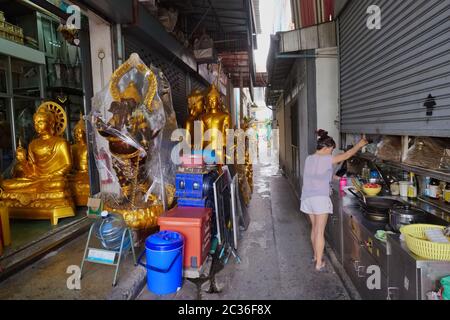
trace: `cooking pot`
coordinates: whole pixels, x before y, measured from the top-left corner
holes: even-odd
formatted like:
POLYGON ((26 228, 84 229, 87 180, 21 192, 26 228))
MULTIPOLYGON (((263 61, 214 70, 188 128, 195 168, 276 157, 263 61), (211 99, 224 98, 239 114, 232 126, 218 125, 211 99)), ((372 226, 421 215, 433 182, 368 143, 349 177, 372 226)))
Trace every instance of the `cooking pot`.
POLYGON ((417 208, 414 208, 410 206, 395 206, 389 210, 389 223, 392 229, 396 232, 400 232, 400 228, 403 226, 413 224, 422 223, 426 222, 427 218, 427 213, 424 211, 417 208))

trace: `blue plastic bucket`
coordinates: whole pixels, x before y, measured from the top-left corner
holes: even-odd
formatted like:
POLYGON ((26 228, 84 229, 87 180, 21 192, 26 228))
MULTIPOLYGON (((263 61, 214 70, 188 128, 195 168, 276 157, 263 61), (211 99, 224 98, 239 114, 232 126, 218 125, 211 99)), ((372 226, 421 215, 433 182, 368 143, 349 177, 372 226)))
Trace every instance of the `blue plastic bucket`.
POLYGON ((183 270, 182 266, 183 258, 183 251, 184 241, 183 236, 179 233, 171 231, 162 231, 147 237, 145 244, 146 249, 139 258, 139 264, 143 266, 147 269, 147 287, 153 293, 161 295, 175 293, 182 287, 182 278, 183 270), (146 254, 146 264, 140 263, 144 253, 146 254))

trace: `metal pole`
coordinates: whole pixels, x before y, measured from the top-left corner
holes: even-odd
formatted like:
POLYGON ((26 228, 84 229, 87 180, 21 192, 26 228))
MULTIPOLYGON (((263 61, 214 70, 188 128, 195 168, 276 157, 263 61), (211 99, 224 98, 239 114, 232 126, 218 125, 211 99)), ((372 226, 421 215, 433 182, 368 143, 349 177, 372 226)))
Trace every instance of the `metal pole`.
POLYGON ((123 62, 124 57, 122 35, 122 29, 120 24, 116 24, 115 27, 116 34, 115 32, 116 40, 116 53, 117 51, 116 60, 116 68, 122 64, 123 62))
POLYGON ((164 181, 162 164, 161 159, 161 155, 162 154, 158 153, 158 159, 160 170, 161 188, 161 194, 163 205, 163 210, 166 211, 167 211, 167 201, 166 197, 164 181))
POLYGON ((10 100, 9 106, 11 122, 12 141, 13 153, 15 154, 17 146, 16 135, 17 134, 16 129, 15 118, 14 105, 13 92, 12 71, 12 67, 11 58, 9 55, 7 58, 7 91, 10 96, 9 100, 10 100))
POLYGON ((80 281, 82 278, 82 273, 86 256, 88 249, 92 232, 94 225, 93 223, 90 228, 89 234, 88 237, 86 244, 82 261, 80 271, 80 281))
POLYGON ((134 265, 137 266, 137 262, 135 252, 133 239, 131 231, 128 227, 127 229, 129 234, 131 246, 132 253, 133 257, 134 265))
MULTIPOLYGON (((118 263, 117 261, 115 273, 114 275, 113 286, 115 286, 117 282, 117 277, 119 269, 121 259, 122 251, 123 249, 125 236, 128 230, 128 228, 124 230, 122 236, 121 244, 119 252, 118 263)), ((131 244, 132 247, 133 245, 132 240, 130 238, 131 244)))

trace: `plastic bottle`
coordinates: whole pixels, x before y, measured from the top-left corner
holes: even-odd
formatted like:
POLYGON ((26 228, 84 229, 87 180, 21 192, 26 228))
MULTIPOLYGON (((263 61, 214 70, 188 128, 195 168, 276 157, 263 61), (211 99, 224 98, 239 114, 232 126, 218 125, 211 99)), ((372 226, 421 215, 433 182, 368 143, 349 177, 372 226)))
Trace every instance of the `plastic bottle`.
POLYGON ((408 187, 408 198, 412 200, 416 199, 417 197, 417 183, 415 177, 415 175, 412 171, 410 174, 410 183, 408 187))
POLYGON ((429 197, 430 193, 430 186, 431 178, 429 177, 425 177, 423 183, 423 190, 422 195, 428 197, 429 197))
MULTIPOLYGON (((97 219, 94 225, 94 231, 96 236, 100 241, 102 245, 105 249, 110 250, 119 251, 121 244, 122 236, 124 231, 127 227, 126 224, 121 215, 107 212, 106 210, 101 213, 101 218, 97 219)), ((131 240, 127 233, 125 236, 123 250, 130 248, 131 240)))
POLYGON ((447 182, 444 192, 444 199, 446 203, 450 204, 450 182, 447 182))
POLYGON ((429 197, 436 200, 440 198, 439 181, 435 179, 431 179, 430 183, 429 192, 429 197))
POLYGON ((371 173, 370 169, 367 164, 366 162, 362 170, 362 174, 361 175, 364 181, 367 182, 369 181, 371 173))

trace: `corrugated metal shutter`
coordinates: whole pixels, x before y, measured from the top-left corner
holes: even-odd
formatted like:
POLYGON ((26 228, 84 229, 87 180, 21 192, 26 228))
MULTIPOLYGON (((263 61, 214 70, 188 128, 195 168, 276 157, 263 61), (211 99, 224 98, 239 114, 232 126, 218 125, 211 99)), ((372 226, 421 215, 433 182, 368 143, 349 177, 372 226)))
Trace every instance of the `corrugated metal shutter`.
POLYGON ((137 39, 130 35, 125 35, 125 52, 127 57, 134 52, 138 53, 142 60, 149 66, 152 64, 156 67, 161 69, 169 81, 171 86, 172 93, 173 107, 176 114, 178 124, 181 126, 185 123, 188 115, 187 104, 186 79, 186 72, 164 57, 155 50, 147 45, 144 44, 137 39))
POLYGON ((191 85, 192 91, 197 89, 203 91, 205 91, 207 88, 207 86, 203 84, 195 78, 191 77, 191 85))
POLYGON ((450 0, 406 0, 402 1, 378 0, 352 0, 340 17, 341 115, 341 130, 346 133, 375 133, 399 135, 420 135, 450 137, 450 0), (366 25, 368 17, 367 10, 370 5, 378 5, 381 9, 381 30, 369 30, 366 25), (430 93, 435 99, 436 105, 431 116, 427 116, 427 109, 424 105, 430 93))

